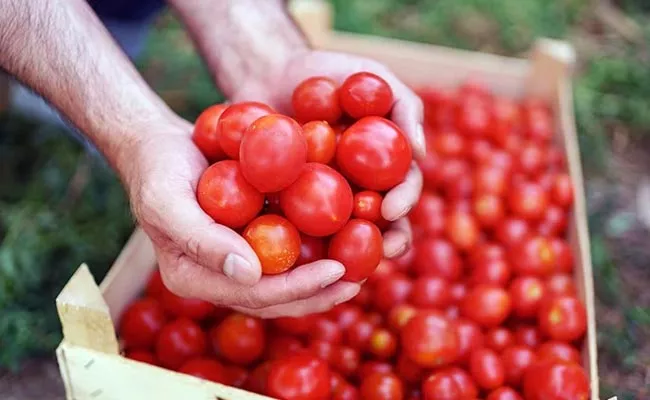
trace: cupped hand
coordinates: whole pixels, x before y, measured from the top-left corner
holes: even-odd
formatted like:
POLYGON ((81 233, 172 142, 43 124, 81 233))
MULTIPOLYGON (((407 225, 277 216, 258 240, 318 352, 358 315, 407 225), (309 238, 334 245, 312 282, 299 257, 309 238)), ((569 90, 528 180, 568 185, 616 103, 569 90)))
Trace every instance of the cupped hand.
POLYGON ((260 262, 253 250, 239 234, 227 227, 215 223, 200 207, 196 199, 196 189, 199 178, 208 165, 205 159, 191 140, 192 125, 183 120, 173 118, 149 129, 157 133, 131 144, 129 157, 130 163, 127 173, 123 173, 134 213, 140 225, 153 242, 163 281, 169 289, 180 296, 200 299, 265 318, 284 316, 297 316, 324 311, 355 296, 361 287, 356 283, 339 281, 346 269, 339 263, 327 259, 298 267, 286 273, 273 276, 262 276, 260 262))
MULTIPOLYGON (((291 113, 291 99, 293 90, 304 80, 313 76, 327 76, 340 84, 351 74, 364 71, 371 72, 383 78, 390 85, 393 92, 394 102, 390 116, 391 120, 397 124, 409 138, 415 159, 425 157, 425 140, 423 130, 423 106, 419 97, 383 65, 373 60, 348 54, 322 51, 300 50, 289 60, 279 76, 268 76, 262 81, 249 79, 232 97, 232 101, 258 101, 268 104, 281 113, 291 113)), ((419 199, 422 188, 422 175, 416 163, 412 161, 412 166, 403 182, 395 187, 385 195, 381 209, 383 217, 389 221, 394 221, 391 229, 384 234, 384 255, 389 258, 401 255, 409 248, 412 238, 410 226, 406 215, 419 199)))

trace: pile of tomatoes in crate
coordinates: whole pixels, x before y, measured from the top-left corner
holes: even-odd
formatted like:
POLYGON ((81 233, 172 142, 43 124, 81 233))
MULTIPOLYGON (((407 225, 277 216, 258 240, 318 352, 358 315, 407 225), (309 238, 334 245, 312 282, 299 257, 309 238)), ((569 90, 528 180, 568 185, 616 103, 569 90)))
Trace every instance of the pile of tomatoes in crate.
POLYGON ((360 281, 368 277, 380 262, 383 252, 381 229, 387 225, 380 212, 383 193, 403 181, 411 165, 412 152, 407 138, 395 124, 385 117, 391 110, 394 101, 392 90, 386 81, 371 73, 362 72, 349 76, 340 86, 326 77, 312 77, 301 83, 294 91, 292 99, 294 115, 290 117, 276 112, 264 103, 250 102, 213 106, 204 111, 195 124, 194 141, 213 164, 204 172, 198 184, 197 199, 203 210, 218 223, 240 231, 260 259, 263 274, 280 274, 306 260, 299 260, 302 245, 315 248, 310 261, 328 257, 346 265, 345 281, 360 281))
MULTIPOLYGON (((574 193, 563 152, 552 143, 555 128, 552 112, 545 104, 529 99, 516 101, 496 96, 480 85, 468 82, 452 92, 427 87, 419 92, 425 104, 428 156, 419 162, 424 177, 425 191, 409 215, 414 231, 414 247, 396 260, 381 260, 355 298, 321 314, 263 320, 192 299, 182 299, 165 288, 156 270, 141 298, 134 301, 123 314, 119 330, 126 357, 280 399, 447 400, 588 400, 589 379, 581 363, 580 349, 587 330, 586 308, 577 297, 573 254, 566 237, 574 193)), ((298 199, 310 199, 322 189, 314 183, 276 201, 268 195, 266 209, 278 211, 297 227, 299 236, 315 239, 306 214, 294 221, 298 199)), ((343 178, 333 176, 338 168, 346 179, 353 179, 344 158, 354 159, 353 153, 338 154, 352 125, 337 142, 313 148, 335 148, 312 159, 323 172, 326 163, 336 160, 327 180, 336 188, 343 178)), ((296 259, 314 259, 310 254, 315 247, 326 258, 326 242, 316 237, 320 246, 298 246, 296 259)), ((390 185, 372 186, 357 180, 355 184, 379 194, 404 176, 407 161, 390 185)), ((257 194, 256 205, 246 215, 253 219, 263 208, 257 194)), ((375 128, 366 128, 358 139, 375 135, 375 128)), ((246 161, 244 140, 239 151, 241 164, 246 161)), ((346 187, 346 203, 352 208, 351 189, 346 187)), ((346 218, 336 219, 338 229, 349 223, 346 218)), ((239 169, 227 176, 246 176, 239 169)), ((340 112, 331 115, 340 124, 340 112)), ((331 137, 324 122, 321 129, 331 137)))

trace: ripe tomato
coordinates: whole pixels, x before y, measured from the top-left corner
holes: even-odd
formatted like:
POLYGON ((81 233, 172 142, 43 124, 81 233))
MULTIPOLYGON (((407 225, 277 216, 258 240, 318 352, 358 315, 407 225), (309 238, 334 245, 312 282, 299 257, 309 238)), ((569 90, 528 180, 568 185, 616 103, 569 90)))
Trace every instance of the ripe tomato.
POLYGON ((345 382, 336 390, 332 392, 332 400, 359 400, 359 391, 356 387, 349 383, 345 382))
POLYGON ((575 363, 580 365, 581 359, 579 351, 574 347, 567 343, 558 341, 551 340, 544 343, 539 346, 536 351, 536 359, 540 361, 550 359, 562 360, 575 363))
POLYGON ((533 142, 527 142, 520 148, 516 154, 516 163, 518 170, 529 176, 534 177, 546 167, 545 160, 545 154, 542 148, 537 144, 533 142))
POLYGON ((192 137, 194 143, 208 160, 211 163, 224 159, 226 155, 223 151, 219 143, 218 126, 219 119, 222 114, 229 106, 225 104, 215 104, 205 109, 198 117, 195 122, 192 137))
POLYGON ((471 354, 470 358, 469 369, 471 374, 478 386, 485 390, 490 390, 495 389, 503 385, 505 380, 505 374, 504 367, 499 357, 496 352, 490 349, 485 348, 476 350, 471 354))
POLYGON ((551 298, 547 301, 543 302, 539 309, 538 318, 538 322, 541 332, 553 339, 568 342, 580 339, 586 333, 586 311, 584 306, 581 301, 572 296, 563 295, 551 298))
POLYGON ((566 212, 558 206, 550 204, 547 208, 537 226, 537 231, 541 234, 547 236, 556 236, 564 234, 568 226, 568 216, 566 212))
POLYGON ((435 194, 430 192, 423 192, 416 204, 408 215, 414 231, 418 235, 426 235, 433 236, 438 235, 444 231, 445 223, 445 207, 444 200, 435 194))
POLYGON ((458 358, 459 352, 459 341, 457 332, 454 325, 440 313, 436 311, 425 311, 423 310, 409 320, 403 328, 401 332, 401 339, 402 349, 408 357, 422 367, 429 368, 442 366, 453 362, 458 358))
POLYGON ((529 347, 521 345, 515 345, 505 349, 501 355, 505 373, 506 383, 511 386, 517 387, 521 384, 522 378, 526 370, 535 362, 536 358, 534 351, 529 347))
POLYGON ((326 258, 327 252, 327 242, 322 238, 314 237, 303 234, 300 234, 300 253, 295 263, 296 266, 298 266, 314 262, 326 258))
POLYGON ((361 382, 360 391, 361 398, 365 400, 401 400, 404 396, 404 389, 401 381, 394 373, 373 373, 361 382))
POLYGON ((468 261, 471 267, 474 268, 480 264, 488 261, 504 259, 505 257, 505 252, 503 247, 496 243, 489 242, 485 242, 479 244, 470 252, 468 261))
POLYGON ((543 216, 545 211, 548 206, 548 197, 545 190, 538 184, 530 182, 523 182, 513 186, 509 191, 508 196, 508 206, 514 214, 528 220, 538 220, 543 216))
POLYGON ((502 324, 510 314, 512 303, 508 292, 502 288, 492 285, 484 284, 480 284, 471 289, 461 304, 461 312, 465 317, 470 319, 485 327, 493 327, 502 324))
POLYGON ((473 399, 477 398, 479 391, 475 383, 470 375, 464 370, 460 368, 456 367, 448 367, 443 369, 452 375, 452 377, 460 389, 461 391, 461 398, 469 398, 473 399))
POLYGON ((328 314, 330 318, 337 322, 340 328, 344 331, 350 327, 354 322, 359 320, 363 316, 363 312, 361 308, 357 306, 346 303, 343 303, 336 306, 330 310, 328 314))
POLYGON ((354 203, 352 215, 355 218, 363 219, 377 224, 383 220, 381 213, 381 205, 383 198, 381 194, 373 191, 363 191, 355 194, 354 197, 354 203))
POLYGON ((469 141, 468 148, 467 152, 471 161, 476 164, 480 164, 485 163, 489 160, 491 152, 493 151, 493 147, 489 141, 484 139, 477 138, 469 141))
POLYGON ((486 338, 478 325, 470 320, 464 319, 460 319, 454 322, 457 331, 459 347, 459 355, 458 360, 463 363, 467 362, 470 355, 474 350, 482 347, 486 341, 486 338))
POLYGON ((160 331, 156 341, 155 349, 157 358, 160 362, 160 366, 170 369, 175 370, 182 366, 187 360, 205 355, 207 348, 207 341, 205 333, 197 323, 185 317, 181 317, 166 324, 160 331))
POLYGON ((458 211, 453 211, 447 217, 446 234, 451 243, 461 250, 468 251, 474 247, 478 243, 480 231, 477 223, 471 214, 458 211))
POLYGON ((425 111, 425 120, 434 126, 449 127, 453 124, 454 115, 453 114, 456 101, 456 93, 452 90, 428 87, 418 91, 424 103, 425 111))
POLYGON ((553 124, 554 124, 551 112, 547 106, 536 100, 525 100, 522 105, 521 110, 522 108, 523 125, 525 134, 531 139, 541 143, 546 143, 552 139, 554 133, 553 124))
POLYGON ((239 155, 241 170, 246 180, 262 193, 272 193, 281 191, 296 180, 307 160, 307 144, 301 126, 291 118, 278 114, 271 114, 260 118, 253 122, 246 130, 241 140, 239 155))
POLYGON ((373 292, 369 285, 362 285, 359 291, 356 296, 351 299, 351 302, 363 308, 367 308, 371 304, 373 292))
POLYGON ((348 221, 351 215, 353 207, 353 195, 350 186, 343 176, 331 167, 317 163, 307 163, 296 181, 280 193, 280 204, 285 215, 302 233, 316 237, 329 236, 340 230, 348 221))
POLYGON ((474 188, 473 187, 473 181, 470 174, 462 174, 455 179, 445 184, 444 191, 446 198, 452 200, 467 200, 472 197, 474 188))
POLYGON ((260 364, 252 370, 243 386, 247 390, 256 393, 262 394, 267 393, 267 384, 268 376, 272 366, 272 362, 268 361, 260 364))
POLYGON ((212 328, 209 333, 213 347, 216 353, 228 361, 238 365, 248 365, 257 360, 263 353, 266 337, 262 323, 259 319, 236 312, 227 317, 217 325, 212 328))
POLYGON ((450 290, 450 295, 453 303, 455 304, 460 302, 463 300, 467 293, 467 287, 465 283, 460 282, 456 282, 451 285, 450 290))
POLYGON ((145 296, 154 298, 158 298, 166 288, 162 280, 160 271, 157 267, 149 276, 145 290, 145 296))
POLYGON ((503 287, 507 286, 511 276, 511 269, 507 261, 503 259, 497 259, 493 260, 490 260, 476 264, 473 269, 469 278, 469 282, 473 285, 485 283, 503 287))
POLYGON ((515 339, 513 333, 508 329, 504 327, 495 327, 486 332, 485 339, 486 348, 487 347, 499 353, 503 352, 507 348, 515 344, 515 339))
POLYGON ((382 78, 374 74, 367 72, 361 72, 348 76, 339 89, 339 101, 343 110, 350 116, 355 119, 360 119, 367 116, 376 116, 381 117, 387 114, 391 110, 393 103, 393 94, 391 89, 387 82, 382 78))
POLYGON ((400 304, 405 303, 408 299, 413 289, 413 283, 409 277, 402 273, 394 273, 377 282, 375 286, 375 291, 374 304, 377 309, 382 312, 387 312, 393 307, 400 304))
POLYGON ((300 317, 279 317, 272 320, 275 327, 284 332, 289 334, 296 335, 304 335, 308 333, 312 328, 315 320, 315 316, 311 314, 300 317))
POLYGON ((134 301, 125 310, 121 318, 119 330, 119 336, 124 342, 126 348, 142 348, 144 349, 152 347, 155 342, 157 336, 166 322, 166 317, 162 307, 156 299, 146 297, 134 301))
POLYGON ((222 149, 228 157, 234 160, 239 160, 241 140, 247 128, 255 121, 259 118, 274 113, 274 110, 265 104, 257 102, 241 102, 229 106, 221 115, 219 119, 218 128, 219 143, 222 149))
POLYGON ((323 120, 333 124, 338 121, 342 114, 341 108, 339 104, 338 93, 338 85, 332 80, 326 77, 316 76, 307 79, 300 83, 294 90, 292 96, 292 105, 294 113, 297 119, 304 122, 310 121, 323 120))
POLYGON ((492 194, 483 194, 485 195, 480 195, 474 198, 472 206, 474 215, 481 226, 485 228, 489 228, 493 226, 503 219, 505 212, 503 203, 500 197, 492 194))
POLYGON ((440 184, 440 168, 443 163, 442 158, 432 150, 433 149, 429 142, 426 146, 427 150, 425 157, 417 161, 418 166, 422 172, 423 180, 423 185, 426 189, 435 190, 440 184))
POLYGON ((284 272, 291 268, 296 262, 300 254, 301 247, 300 238, 300 234, 293 224, 286 219, 277 215, 271 214, 266 214, 255 218, 245 229, 242 236, 251 246, 260 260, 263 274, 279 274, 284 272))
POLYGON ((325 362, 315 357, 304 354, 297 354, 273 362, 268 375, 267 384, 267 395, 282 399, 307 400, 328 400, 331 394, 330 379, 330 370, 325 362))
POLYGON ((457 382, 453 373, 448 369, 443 369, 435 372, 428 376, 422 383, 422 394, 424 400, 472 400, 476 398, 476 395, 472 395, 469 391, 463 389, 460 383, 457 382))
POLYGON ((170 315, 174 317, 186 317, 198 321, 204 320, 212 316, 216 309, 216 307, 211 303, 200 299, 184 298, 175 294, 165 287, 164 287, 159 299, 160 303, 165 311, 170 315))
POLYGON ((440 238, 425 237, 414 244, 415 254, 412 267, 415 274, 422 275, 437 276, 450 281, 458 280, 462 275, 462 265, 460 256, 454 247, 447 240, 440 238))
POLYGON ((488 104, 485 100, 476 96, 468 96, 468 97, 460 99, 456 115, 456 126, 459 131, 464 134, 471 137, 484 137, 487 133, 490 121, 490 116, 488 104))
POLYGON ((410 303, 419 308, 443 308, 451 302, 451 297, 449 284, 444 279, 433 276, 422 276, 414 280, 413 285, 409 299, 410 303))
POLYGON ((331 342, 323 340, 311 340, 308 346, 308 350, 310 351, 319 358, 331 365, 333 358, 337 345, 331 342))
POLYGON ((178 372, 190 375, 214 382, 226 384, 228 383, 226 371, 223 365, 214 359, 200 357, 198 358, 194 358, 187 361, 179 368, 178 372))
POLYGON ((403 181, 410 167, 412 158, 412 150, 404 133, 392 121, 379 117, 366 117, 357 121, 344 132, 339 142, 336 154, 336 161, 342 173, 355 184, 365 189, 378 191, 382 191, 390 189, 403 181))
POLYGON ((362 363, 359 369, 358 376, 359 380, 363 381, 371 375, 376 373, 383 374, 388 374, 393 372, 393 366, 390 362, 382 361, 370 360, 362 363))
POLYGON ((438 185, 447 188, 455 183, 463 177, 468 176, 471 172, 471 165, 463 158, 452 157, 441 159, 437 171, 438 176, 437 177, 438 185))
POLYGON ((415 257, 415 251, 413 247, 414 246, 410 246, 407 251, 400 256, 386 261, 388 261, 392 263, 396 271, 406 272, 410 270, 412 264, 415 257))
POLYGON ((464 157, 467 147, 466 139, 461 135, 453 131, 449 130, 436 133, 436 134, 431 137, 432 148, 439 154, 444 157, 464 157))
POLYGON ((502 137, 509 134, 519 128, 521 123, 521 115, 520 110, 515 101, 504 97, 495 97, 491 105, 491 109, 490 136, 493 140, 497 141, 502 137))
POLYGON ((150 350, 144 350, 132 349, 125 351, 125 357, 137 361, 147 363, 153 365, 158 365, 158 361, 157 361, 155 356, 150 350))
POLYGON ((411 305, 407 304, 398 304, 391 308, 388 314, 388 324, 391 329, 396 332, 400 332, 404 326, 417 312, 416 308, 411 305))
POLYGON ((555 258, 555 272, 568 273, 572 273, 574 265, 574 259, 572 251, 566 240, 559 238, 551 238, 551 244, 555 258))
POLYGON ((524 400, 517 391, 509 387, 505 386, 492 391, 485 400, 524 400))
POLYGON ((381 260, 383 253, 383 241, 380 230, 373 223, 359 219, 352 219, 339 231, 331 238, 328 251, 328 258, 341 262, 345 266, 346 270, 345 274, 342 279, 348 281, 360 281, 366 278, 372 274, 381 260))
POLYGON ((412 385, 420 383, 424 376, 425 370, 418 365, 407 357, 404 353, 399 353, 397 359, 396 368, 396 372, 400 378, 408 384, 412 385))
POLYGON ((474 170, 473 181, 474 179, 474 191, 478 194, 491 194, 497 196, 502 196, 506 193, 508 186, 508 176, 507 171, 502 168, 489 165, 482 165, 474 170))
POLYGON ((499 149, 495 149, 490 155, 490 157, 487 161, 487 165, 494 167, 503 169, 507 174, 511 173, 513 169, 514 165, 513 156, 507 152, 499 149))
POLYGON ((345 343, 363 352, 367 348, 371 336, 375 329, 375 324, 366 317, 362 317, 351 324, 345 331, 345 343))
POLYGON ((389 359, 394 355, 397 349, 397 339, 392 332, 384 328, 378 328, 374 330, 369 339, 368 348, 368 352, 379 359, 389 359))
POLYGON ((577 292, 575 284, 572 277, 567 274, 554 274, 546 279, 545 284, 545 293, 546 297, 551 297, 561 295, 570 295, 574 296, 577 292))
POLYGON ((553 270, 555 262, 555 255, 550 241, 544 237, 538 236, 531 236, 523 240, 513 247, 510 256, 511 263, 514 271, 519 274, 524 275, 530 275, 543 277, 549 275, 553 270))
POLYGON ((241 171, 239 162, 231 160, 223 160, 212 165, 204 171, 198 183, 197 194, 197 199, 202 209, 218 223, 222 224, 235 229, 243 227, 248 223, 261 211, 264 204, 264 196, 247 181, 241 171))
POLYGON ((344 376, 348 377, 357 373, 361 362, 360 352, 353 348, 348 346, 343 345, 335 348, 330 365, 344 376))
POLYGON ((302 128, 307 145, 307 162, 316 162, 324 164, 328 164, 335 156, 337 142, 335 132, 326 121, 312 121, 303 125, 302 128))
POLYGON ((544 400, 548 399, 557 400, 588 400, 590 391, 589 384, 589 380, 586 373, 583 368, 575 363, 557 360, 543 360, 532 365, 526 372, 524 376, 523 389, 524 395, 527 400, 544 400))
POLYGON ((309 337, 313 340, 322 340, 327 341, 333 343, 341 343, 343 335, 342 331, 337 323, 331 320, 324 316, 320 316, 315 319, 312 328, 309 333, 309 337))
POLYGON ((551 194, 551 198, 554 203, 564 208, 570 208, 573 203, 574 196, 573 189, 573 184, 569 175, 565 173, 561 173, 556 176, 553 183, 551 194))
POLYGON ((510 247, 520 242, 523 238, 527 237, 530 231, 530 225, 523 219, 515 217, 509 217, 498 223, 495 229, 495 237, 500 243, 506 247, 510 247))
POLYGON ((233 386, 241 389, 248 379, 249 375, 249 371, 243 368, 238 366, 231 365, 225 367, 226 381, 228 386, 233 386))
POLYGON ((545 295, 545 287, 543 281, 538 278, 531 276, 522 276, 514 279, 509 288, 509 292, 512 299, 513 309, 513 315, 523 318, 531 318, 535 317, 542 301, 545 295))
POLYGON ((294 354, 304 349, 304 346, 298 338, 280 333, 277 333, 273 335, 269 335, 268 340, 265 347, 264 354, 265 359, 272 360, 283 358, 291 354, 294 354))

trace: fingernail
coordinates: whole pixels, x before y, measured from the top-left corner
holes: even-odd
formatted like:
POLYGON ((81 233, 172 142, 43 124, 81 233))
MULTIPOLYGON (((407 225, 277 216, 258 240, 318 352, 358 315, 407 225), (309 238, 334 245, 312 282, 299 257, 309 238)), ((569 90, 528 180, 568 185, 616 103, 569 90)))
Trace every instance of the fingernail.
POLYGON ((331 269, 330 274, 325 277, 321 283, 319 287, 323 288, 327 287, 338 281, 345 273, 345 268, 341 265, 337 263, 331 269))
POLYGON ((418 124, 416 128, 416 134, 415 139, 416 147, 416 151, 418 158, 423 158, 426 154, 426 145, 424 133, 424 129, 422 124, 418 124))
POLYGON ((231 279, 242 284, 251 285, 257 283, 260 275, 246 259, 234 253, 230 253, 225 258, 223 266, 223 273, 231 279))
POLYGON ((341 304, 346 302, 350 300, 358 294, 360 290, 361 286, 358 284, 354 284, 354 289, 350 290, 348 290, 349 293, 345 296, 335 302, 335 305, 341 304))
POLYGON ((385 256, 388 258, 395 258, 401 255, 406 251, 408 245, 404 244, 400 247, 394 252, 388 255, 385 256))
POLYGON ((404 217, 411 211, 412 207, 413 206, 409 206, 407 207, 392 220, 394 221, 404 217))

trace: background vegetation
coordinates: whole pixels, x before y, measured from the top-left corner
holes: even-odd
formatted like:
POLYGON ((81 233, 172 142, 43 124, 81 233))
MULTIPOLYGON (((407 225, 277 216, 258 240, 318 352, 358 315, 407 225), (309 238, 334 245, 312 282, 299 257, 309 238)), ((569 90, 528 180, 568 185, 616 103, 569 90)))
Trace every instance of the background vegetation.
MULTIPOLYGON (((650 280, 647 217, 650 201, 645 177, 650 170, 649 144, 650 122, 650 3, 643 0, 598 1, 580 0, 463 0, 333 0, 336 29, 388 36, 506 55, 523 56, 535 38, 541 36, 567 39, 577 48, 579 59, 574 92, 583 163, 586 171, 592 245, 598 301, 599 354, 604 399, 614 393, 621 399, 637 399, 650 397, 650 298, 645 289, 650 280)), ((0 366, 18 372, 26 357, 49 356, 61 336, 53 299, 79 263, 88 262, 99 281, 134 227, 126 199, 114 175, 100 162, 87 155, 83 147, 58 131, 0 113, 0 316, 0 366)), ((167 13, 159 19, 139 66, 150 83, 173 108, 191 120, 207 105, 222 100, 178 22, 167 13)))

